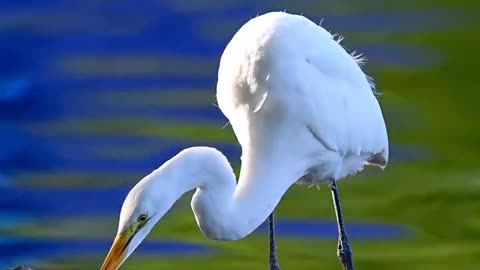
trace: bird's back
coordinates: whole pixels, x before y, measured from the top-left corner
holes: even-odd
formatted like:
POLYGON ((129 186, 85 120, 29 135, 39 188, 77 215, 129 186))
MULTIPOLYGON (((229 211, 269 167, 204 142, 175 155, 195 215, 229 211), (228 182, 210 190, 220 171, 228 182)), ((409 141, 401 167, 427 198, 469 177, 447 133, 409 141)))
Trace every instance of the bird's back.
POLYGON ((383 167, 388 159, 388 137, 382 113, 367 76, 362 71, 356 59, 345 51, 329 32, 302 16, 288 14, 283 12, 272 12, 250 20, 236 33, 222 55, 218 77, 217 97, 220 108, 230 121, 235 132, 242 146, 249 140, 253 133, 248 127, 276 129, 277 134, 287 132, 291 128, 302 128, 327 150, 335 153, 346 162, 343 171, 334 173, 339 177, 353 173, 362 168, 355 168, 371 162, 383 167), (261 121, 267 118, 279 120, 273 124, 269 121, 261 121))

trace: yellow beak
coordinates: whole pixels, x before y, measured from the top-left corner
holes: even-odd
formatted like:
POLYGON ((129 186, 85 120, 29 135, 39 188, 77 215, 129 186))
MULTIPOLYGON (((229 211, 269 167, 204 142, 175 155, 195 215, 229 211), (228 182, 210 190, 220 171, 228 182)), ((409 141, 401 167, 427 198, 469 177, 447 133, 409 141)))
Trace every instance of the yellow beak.
POLYGON ((137 227, 138 224, 133 224, 132 226, 120 234, 116 237, 110 250, 100 270, 118 270, 126 258, 127 254, 128 246, 135 235, 138 232, 137 227))

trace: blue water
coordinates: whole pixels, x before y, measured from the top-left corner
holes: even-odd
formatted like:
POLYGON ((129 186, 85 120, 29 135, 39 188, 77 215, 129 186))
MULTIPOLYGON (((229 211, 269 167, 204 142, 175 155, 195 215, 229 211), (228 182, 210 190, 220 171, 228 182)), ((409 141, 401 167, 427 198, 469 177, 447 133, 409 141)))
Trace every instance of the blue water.
MULTIPOLYGON (((212 105, 215 101, 216 72, 183 75, 149 74, 96 74, 89 70, 78 72, 66 69, 64 64, 70 59, 121 57, 177 56, 188 59, 203 59, 217 64, 225 45, 239 26, 258 13, 264 12, 274 1, 266 1, 257 7, 257 1, 244 1, 228 7, 205 9, 199 12, 172 1, 120 1, 113 4, 109 2, 76 0, 69 1, 47 0, 43 1, 0 1, 0 17, 3 22, 0 29, 0 229, 35 225, 37 220, 74 217, 116 216, 129 187, 117 185, 105 188, 76 188, 20 187, 19 177, 26 174, 79 173, 143 176, 183 149, 200 142, 180 142, 172 138, 133 136, 121 133, 107 136, 67 135, 61 132, 64 126, 101 119, 157 119, 180 123, 203 123, 221 128, 228 122, 218 108, 212 105), (210 95, 212 101, 192 107, 133 106, 112 101, 99 101, 99 95, 120 93, 137 95, 148 91, 169 92, 173 89, 190 89, 210 95), (104 149, 120 149, 137 153, 138 149, 152 149, 149 153, 126 158, 97 154, 104 149), (47 128, 47 135, 34 128, 39 125, 47 128)), ((316 22, 325 17, 324 24, 335 33, 382 35, 389 33, 431 31, 457 26, 445 19, 447 12, 440 10, 410 13, 372 14, 307 14, 316 22)), ((106 252, 112 239, 96 241, 34 239, 21 239, 11 235, 0 240, 0 266, 7 263, 22 264, 24 258, 47 258, 69 254, 86 253, 97 256, 106 252)), ((364 53, 370 65, 403 69, 415 68, 431 62, 436 57, 420 47, 391 44, 379 41, 357 43, 347 37, 347 46, 364 53)), ((279 235, 286 237, 332 239, 336 237, 336 224, 321 221, 281 220, 277 221, 279 235)), ((348 231, 352 238, 370 240, 404 237, 409 234, 401 227, 388 225, 348 223, 348 231)), ((140 252, 160 252, 164 254, 203 254, 207 248, 188 244, 159 242, 143 244, 140 252)), ((423 149, 408 145, 394 145, 391 149, 391 158, 397 162, 411 162, 431 158, 423 149)), ((207 144, 218 148, 232 160, 239 160, 241 150, 237 144, 207 144)), ((66 178, 63 186, 80 184, 66 178)), ((333 3, 323 3, 331 9, 333 3)))
MULTIPOLYGON (((283 220, 279 219, 275 224, 277 236, 282 237, 308 239, 312 240, 319 239, 328 239, 333 240, 338 239, 338 228, 335 222, 320 220, 283 220)), ((377 240, 390 240, 408 237, 412 235, 410 231, 403 227, 398 225, 373 224, 350 222, 346 223, 346 229, 349 237, 353 240, 366 240, 370 241, 377 240)), ((259 229, 259 231, 266 234, 268 231, 268 227, 264 223, 259 229)))
MULTIPOLYGON (((98 256, 100 253, 106 255, 111 245, 111 240, 107 241, 91 240, 40 240, 20 238, 0 238, 0 252, 1 256, 0 265, 16 265, 20 262, 24 264, 39 259, 37 258, 48 259, 62 258, 62 256, 77 257, 98 256)), ((140 254, 160 256, 170 256, 207 255, 214 251, 200 245, 185 243, 166 241, 146 241, 136 250, 136 254, 140 254)))
MULTIPOLYGON (((20 263, 26 264, 32 261, 60 258, 63 256, 74 257, 85 257, 92 256, 96 257, 107 252, 111 244, 111 240, 60 240, 17 238, 0 238, 0 252, 1 256, 0 265, 16 265, 20 263)), ((277 233, 278 237, 296 238, 312 240, 319 239, 326 239, 333 240, 337 239, 337 230, 336 223, 317 221, 279 220, 276 225, 277 233)), ((170 256, 207 255, 215 253, 215 249, 196 244, 183 243, 167 241, 147 241, 140 245, 135 254, 162 256, 170 256)), ((408 231, 399 226, 389 226, 374 224, 354 224, 347 224, 348 233, 351 240, 366 240, 370 241, 375 240, 388 240, 405 237, 411 235, 408 231)), ((267 234, 267 230, 266 226, 261 226, 257 231, 267 234)))

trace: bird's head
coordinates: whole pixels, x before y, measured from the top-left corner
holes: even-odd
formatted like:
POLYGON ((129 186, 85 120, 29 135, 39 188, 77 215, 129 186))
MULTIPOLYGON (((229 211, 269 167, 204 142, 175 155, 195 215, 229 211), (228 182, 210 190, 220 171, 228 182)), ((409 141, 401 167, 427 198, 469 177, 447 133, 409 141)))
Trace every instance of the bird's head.
POLYGON ((176 199, 172 195, 172 191, 162 179, 160 175, 153 173, 141 181, 130 191, 125 200, 122 207, 119 222, 118 230, 112 246, 100 270, 117 270, 126 260, 140 244, 154 226, 172 206, 176 199))

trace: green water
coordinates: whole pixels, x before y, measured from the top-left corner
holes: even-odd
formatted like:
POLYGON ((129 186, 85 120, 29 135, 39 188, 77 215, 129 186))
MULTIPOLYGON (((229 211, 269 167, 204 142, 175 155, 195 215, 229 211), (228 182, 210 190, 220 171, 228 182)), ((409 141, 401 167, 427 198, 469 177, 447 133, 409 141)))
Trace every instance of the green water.
MULTIPOLYGON (((385 115, 392 145, 407 145, 416 147, 428 153, 428 158, 413 162, 391 162, 385 171, 370 169, 352 181, 341 181, 340 186, 346 220, 389 223, 403 225, 414 232, 414 236, 402 240, 352 241, 356 269, 463 270, 480 268, 480 172, 478 166, 480 146, 478 69, 480 41, 478 13, 480 2, 469 0, 441 0, 437 1, 341 1, 334 4, 314 4, 308 1, 281 1, 274 4, 260 4, 259 9, 286 9, 291 12, 303 12, 308 15, 322 12, 335 15, 404 14, 406 24, 410 13, 440 11, 445 15, 443 26, 430 31, 415 31, 415 25, 404 31, 380 31, 364 32, 352 30, 343 32, 346 46, 352 47, 370 43, 420 47, 419 64, 403 65, 374 62, 367 66, 368 73, 375 78, 378 89, 384 95, 380 98, 385 115)), ((207 239, 199 232, 188 205, 188 197, 179 202, 180 207, 169 214, 153 231, 148 240, 165 239, 197 243, 217 248, 219 253, 214 256, 175 257, 135 255, 125 264, 124 269, 267 269, 268 242, 264 236, 256 234, 237 242, 217 242, 207 239)), ((220 122, 203 124, 193 121, 179 123, 170 119, 114 119, 106 117, 87 122, 83 121, 27 125, 25 129, 43 136, 55 138, 75 134, 98 137, 119 134, 144 137, 158 137, 197 144, 229 144, 235 140, 229 126, 223 130, 220 122)), ((100 227, 97 218, 93 219, 67 217, 62 220, 44 220, 36 225, 10 229, 9 235, 70 239, 74 238, 101 239, 112 237, 116 228, 116 216, 104 216, 100 227)), ((281 237, 278 241, 281 266, 285 269, 340 269, 336 254, 336 242, 328 240, 303 240, 281 237)), ((285 196, 278 208, 277 218, 334 218, 329 191, 326 187, 319 190, 294 187, 285 196)), ((65 178, 75 178, 70 187, 84 188, 102 178, 102 185, 133 184, 141 177, 140 173, 113 175, 90 174, 86 172, 58 172, 54 173, 26 173, 19 176, 23 185, 61 188, 65 178)), ((99 269, 105 253, 94 257, 74 256, 39 264, 37 269, 99 269)), ((93 69, 91 59, 78 60, 73 58, 65 62, 66 70, 81 76, 108 76, 109 62, 93 69)), ((213 55, 203 64, 202 59, 195 59, 186 71, 176 67, 164 71, 171 76, 187 75, 216 76, 213 55)), ((237 2, 229 1, 221 9, 218 1, 192 5, 184 0, 173 6, 183 14, 231 8, 237 2)), ((240 23, 234 20, 217 25, 207 24, 203 26, 213 39, 226 39, 240 23)), ((138 97, 129 98, 118 94, 97 98, 97 102, 114 98, 131 106, 151 106, 155 108, 168 105, 153 102, 157 97, 149 98, 147 104, 138 97)), ((178 106, 194 107, 211 106, 215 89, 206 89, 198 98, 187 100, 178 106)), ((141 148, 112 155, 131 158, 148 155, 149 149, 141 148)), ((113 72, 125 76, 135 74, 135 69, 118 69, 113 72)), ((147 74, 151 64, 140 65, 147 74)), ((232 161, 238 172, 238 162, 232 161)), ((419 20, 418 28, 425 26, 419 20)), ((176 64, 183 65, 180 57, 176 64)))

